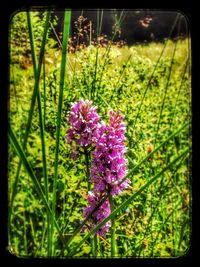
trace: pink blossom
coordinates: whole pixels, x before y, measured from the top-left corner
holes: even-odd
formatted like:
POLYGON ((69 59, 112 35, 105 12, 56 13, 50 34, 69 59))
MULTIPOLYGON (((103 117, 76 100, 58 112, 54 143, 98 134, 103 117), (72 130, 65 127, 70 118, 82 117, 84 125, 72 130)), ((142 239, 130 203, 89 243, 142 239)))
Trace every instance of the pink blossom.
POLYGON ((72 145, 72 158, 77 158, 78 152, 77 154, 78 149, 76 146, 86 148, 97 141, 98 134, 99 120, 100 118, 96 111, 96 107, 92 105, 92 101, 86 100, 81 99, 81 100, 71 105, 71 110, 70 110, 68 122, 69 122, 70 128, 68 129, 66 137, 67 137, 68 143, 72 145), (74 142, 76 145, 74 147, 74 142))
MULTIPOLYGON (((123 122, 124 116, 122 116, 117 112, 110 111, 109 116, 111 117, 108 125, 102 122, 100 124, 100 118, 96 111, 96 107, 92 106, 92 102, 88 100, 81 100, 71 105, 69 116, 69 121, 70 127, 67 132, 67 139, 72 148, 72 158, 76 159, 78 157, 79 147, 86 149, 91 146, 95 149, 92 153, 92 165, 90 169, 90 181, 93 182, 93 187, 92 192, 88 192, 88 206, 82 211, 85 218, 95 209, 97 205, 105 195, 107 192, 113 196, 116 196, 122 192, 129 186, 130 180, 126 179, 122 182, 121 182, 127 173, 127 160, 125 157, 126 150, 125 141, 126 140, 125 136, 126 126, 123 122)), ((107 199, 93 214, 88 221, 89 225, 88 226, 90 230, 111 214, 109 199, 107 199)), ((97 232, 101 236, 105 237, 111 224, 109 221, 101 227, 97 232)))
POLYGON ((111 195, 114 196, 120 194, 123 190, 127 188, 130 182, 130 179, 125 179, 125 181, 118 185, 120 181, 124 178, 127 173, 126 164, 127 166, 127 160, 125 157, 126 148, 125 145, 125 134, 126 127, 124 123, 122 123, 124 116, 120 116, 118 111, 116 114, 112 111, 110 111, 110 123, 106 126, 106 128, 104 124, 101 130, 100 128, 101 134, 96 144, 96 150, 92 153, 93 157, 93 161, 92 166, 90 169, 91 181, 94 182, 94 187, 93 191, 97 193, 100 192, 111 190, 111 195))
MULTIPOLYGON (((98 210, 93 213, 88 222, 89 222, 89 230, 91 231, 93 228, 107 217, 108 217, 111 212, 110 209, 110 204, 108 200, 106 200, 98 209, 98 210)), ((100 201, 101 199, 100 194, 95 194, 92 192, 88 192, 88 207, 86 208, 84 208, 84 217, 87 217, 90 213, 90 212, 94 210, 94 209, 100 201)), ((97 232, 97 234, 102 235, 100 236, 106 237, 106 233, 109 231, 110 225, 110 221, 107 221, 97 232)))

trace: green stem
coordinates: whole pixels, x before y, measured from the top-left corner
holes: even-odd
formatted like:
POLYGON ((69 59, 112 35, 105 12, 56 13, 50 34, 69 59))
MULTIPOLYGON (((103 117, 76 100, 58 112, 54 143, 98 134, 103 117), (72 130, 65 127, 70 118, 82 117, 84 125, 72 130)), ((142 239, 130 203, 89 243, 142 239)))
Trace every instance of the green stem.
POLYGON ((92 240, 92 255, 95 257, 97 257, 98 243, 98 237, 96 233, 95 232, 94 238, 92 240))
MULTIPOLYGON (((177 15, 177 16, 172 27, 168 37, 159 56, 158 60, 156 62, 155 66, 147 83, 147 85, 145 89, 142 97, 141 102, 140 104, 135 118, 133 127, 132 128, 134 133, 135 128, 137 124, 136 125, 137 120, 139 117, 140 112, 142 108, 143 103, 146 96, 147 92, 151 85, 151 82, 154 76, 156 70, 161 59, 163 54, 164 54, 165 49, 167 46, 167 44, 170 38, 178 20, 178 16, 180 15, 177 15)), ((137 142, 134 143, 137 144, 137 142)))
MULTIPOLYGON (((84 148, 84 152, 86 165, 86 173, 88 188, 88 193, 91 189, 91 184, 89 178, 90 180, 90 176, 89 165, 90 167, 89 159, 89 155, 90 155, 87 149, 88 148, 84 148)), ((92 237, 90 238, 91 242, 92 250, 92 254, 95 258, 97 255, 97 243, 96 241, 97 235, 95 232, 94 238, 92 237)))
POLYGON ((43 118, 44 130, 45 128, 46 113, 46 83, 45 78, 46 74, 45 65, 45 57, 44 55, 43 68, 43 86, 44 100, 44 104, 43 111, 44 109, 43 114, 43 118))
POLYGON ((64 87, 66 72, 66 65, 67 53, 68 43, 70 24, 71 16, 71 12, 72 11, 69 10, 65 11, 64 24, 63 34, 62 55, 61 65, 60 78, 59 101, 58 106, 57 118, 56 133, 56 139, 55 160, 54 171, 53 192, 52 211, 53 217, 52 217, 51 238, 51 256, 53 253, 53 246, 54 226, 54 222, 56 203, 56 197, 57 199, 56 192, 57 187, 58 167, 58 163, 59 149, 60 139, 61 119, 62 111, 63 95, 64 87))
POLYGON ((84 152, 86 164, 86 172, 88 187, 88 191, 92 190, 91 189, 91 184, 89 180, 90 178, 89 163, 89 154, 86 148, 84 148, 84 152))
POLYGON ((164 108, 166 97, 168 91, 169 85, 170 80, 172 71, 172 67, 174 63, 175 54, 177 49, 177 41, 174 46, 173 54, 171 60, 169 71, 166 84, 164 93, 164 97, 163 98, 161 107, 158 121, 156 130, 155 133, 156 131, 155 137, 154 144, 156 144, 157 139, 160 126, 161 120, 162 115, 164 108))
POLYGON ((28 256, 27 241, 27 235, 26 222, 26 218, 25 211, 23 211, 24 221, 24 247, 25 253, 26 255, 24 256, 28 256))
MULTIPOLYGON (((49 200, 48 193, 49 195, 48 182, 47 166, 46 157, 46 152, 45 135, 44 122, 44 118, 42 112, 42 102, 39 87, 39 78, 38 76, 37 85, 38 86, 37 93, 37 97, 38 109, 39 119, 40 131, 42 150, 42 155, 43 171, 45 186, 45 193, 47 201, 49 202, 49 200)), ((36 79, 36 53, 34 46, 34 41, 33 34, 32 30, 31 17, 28 15, 30 22, 30 32, 32 47, 32 59, 34 63, 34 71, 36 79)), ((48 254, 46 255, 50 256, 50 219, 48 211, 47 214, 47 246, 48 254)), ((46 15, 46 28, 45 26, 46 32, 45 36, 47 39, 47 31, 49 23, 50 17, 50 13, 49 11, 46 15)), ((43 58, 40 59, 42 61, 39 61, 40 65, 40 71, 41 73, 41 68, 43 59, 44 59, 44 55, 43 54, 43 58)), ((43 77, 45 81, 45 66, 43 69, 43 77)), ((44 97, 44 117, 45 115, 45 102, 46 100, 44 95, 44 97)), ((45 83, 44 85, 44 91, 45 89, 45 83)), ((44 53, 45 51, 45 46, 44 48, 44 53)), ((45 65, 44 63, 43 66, 45 65)))
MULTIPOLYGON (((116 255, 116 245, 115 230, 115 216, 113 216, 111 220, 111 257, 115 257, 116 255)), ((109 194, 109 198, 111 213, 114 211, 114 205, 113 196, 112 198, 111 194, 109 194)))

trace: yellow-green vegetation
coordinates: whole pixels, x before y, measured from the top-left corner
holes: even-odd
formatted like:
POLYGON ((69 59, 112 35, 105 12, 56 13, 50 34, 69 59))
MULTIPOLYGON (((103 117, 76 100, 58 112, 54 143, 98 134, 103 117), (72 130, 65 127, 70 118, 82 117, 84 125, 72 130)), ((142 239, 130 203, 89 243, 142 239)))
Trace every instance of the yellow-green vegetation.
MULTIPOLYGON (((11 50, 9 102, 9 125, 10 132, 8 176, 9 196, 9 248, 14 255, 39 257, 56 256, 92 257, 91 238, 82 241, 89 232, 76 232, 83 218, 83 209, 87 204, 87 189, 86 168, 83 155, 75 161, 70 158, 71 149, 66 139, 66 132, 68 128, 67 119, 71 103, 83 98, 92 100, 102 118, 106 121, 108 117, 108 110, 120 111, 125 117, 128 167, 128 176, 131 181, 130 188, 114 199, 115 209, 119 208, 115 216, 117 257, 177 257, 185 254, 190 247, 191 181, 191 85, 190 62, 190 39, 173 41, 167 40, 163 43, 148 43, 119 48, 111 43, 108 47, 89 46, 72 54, 67 54, 66 68, 61 112, 58 108, 60 104, 60 82, 63 54, 61 49, 54 47, 52 38, 47 37, 44 55, 42 59, 39 83, 37 85, 32 58, 31 41, 36 47, 36 73, 38 69, 39 59, 42 39, 36 42, 27 38, 27 43, 19 51, 15 42, 11 43, 11 50), (38 85, 41 98, 36 98, 27 139, 24 145, 34 88, 38 85), (58 125, 58 112, 60 116, 59 158, 55 161, 58 125), (55 214, 50 212, 38 188, 38 183, 52 212, 55 204, 55 214), (58 169, 58 176, 55 184, 55 163, 58 169), (28 47, 29 56, 21 54, 28 47), (130 198, 126 206, 119 206, 130 198), (56 189, 56 201, 52 195, 56 189), (43 166, 46 158, 46 170, 43 166), (20 161, 22 166, 18 172, 20 161)), ((38 24, 37 16, 32 14, 32 24, 28 25, 25 13, 17 13, 27 37, 32 29, 34 34, 43 38, 43 29, 45 25, 46 12, 42 20, 42 28, 36 29, 38 24)), ((110 232, 106 238, 98 238, 96 257, 110 257, 111 253, 110 232)), ((15 28, 11 28, 11 37, 15 37, 15 28)))

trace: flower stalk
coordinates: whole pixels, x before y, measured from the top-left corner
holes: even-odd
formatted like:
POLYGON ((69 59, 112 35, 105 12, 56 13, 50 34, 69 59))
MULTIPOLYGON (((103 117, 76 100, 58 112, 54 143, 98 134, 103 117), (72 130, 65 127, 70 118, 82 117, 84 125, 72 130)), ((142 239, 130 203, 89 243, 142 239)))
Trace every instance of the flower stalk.
POLYGON ((89 157, 89 153, 87 149, 88 148, 84 148, 84 152, 86 165, 86 174, 88 186, 88 191, 92 190, 91 189, 90 175, 90 171, 89 168, 90 170, 89 157))
MULTIPOLYGON (((111 257, 115 257, 116 255, 116 250, 117 246, 116 245, 115 230, 115 218, 114 216, 111 220, 111 257)), ((114 210, 114 203, 113 198, 111 194, 109 194, 109 199, 111 211, 111 214, 114 210)))

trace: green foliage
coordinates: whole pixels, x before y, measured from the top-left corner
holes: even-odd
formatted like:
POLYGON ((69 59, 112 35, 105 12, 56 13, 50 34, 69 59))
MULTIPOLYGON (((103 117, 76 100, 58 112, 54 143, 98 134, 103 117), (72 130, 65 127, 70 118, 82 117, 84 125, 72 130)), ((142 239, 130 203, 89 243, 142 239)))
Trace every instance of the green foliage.
MULTIPOLYGON (((12 64, 20 64, 20 67, 26 69, 31 66, 32 62, 31 61, 31 52, 29 35, 28 31, 27 18, 27 14, 23 11, 19 11, 18 13, 14 14, 10 22, 10 58, 12 64)), ((34 11, 36 12, 32 12, 32 21, 34 26, 33 31, 36 50, 38 56, 43 34, 43 30, 45 22, 45 12, 34 11)), ((54 39, 50 37, 52 34, 52 29, 50 26, 48 29, 48 34, 49 38, 47 38, 46 46, 47 56, 52 53, 54 48, 58 44, 54 39)), ((51 18, 52 22, 52 27, 56 25, 58 19, 53 13, 51 18)))
MULTIPOLYGON (((189 63, 188 39, 176 41, 176 51, 173 57, 175 43, 169 40, 166 44, 155 43, 118 47, 112 43, 105 47, 91 45, 68 55, 66 70, 62 75, 63 87, 60 87, 60 79, 62 52, 52 37, 54 27, 58 21, 52 13, 45 48, 45 60, 42 65, 39 86, 41 103, 37 99, 33 112, 26 150, 22 150, 35 81, 31 57, 31 49, 25 12, 19 12, 12 18, 11 29, 10 100, 9 111, 10 135, 8 176, 9 174, 9 201, 13 193, 13 189, 20 157, 23 162, 16 189, 9 230, 9 243, 10 251, 19 256, 46 257, 48 248, 48 226, 46 213, 52 216, 56 227, 52 241, 54 248, 53 252, 54 256, 92 257, 92 248, 90 240, 86 238, 91 233, 76 232, 82 220, 83 209, 87 204, 87 184, 85 160, 82 154, 76 162, 70 158, 71 149, 66 139, 67 118, 71 103, 81 98, 93 100, 102 118, 107 122, 109 109, 118 110, 124 115, 127 128, 126 140, 129 177, 132 182, 131 187, 121 195, 113 199, 115 208, 115 228, 116 244, 119 257, 175 257, 185 254, 190 245, 190 234, 191 192, 190 188, 191 170, 191 157, 187 152, 191 147, 191 81, 189 63), (48 201, 45 195, 44 159, 41 140, 41 130, 44 126, 45 149, 48 179, 48 201), (55 210, 52 215, 53 190, 56 195, 55 210), (39 104, 41 104, 41 114, 43 121, 39 120, 38 111, 39 104), (56 131, 58 114, 60 126, 59 135, 56 131), (63 98, 59 104, 60 88, 63 89, 63 98), (57 166, 57 181, 55 186, 55 162, 57 166), (57 109, 62 104, 62 112, 57 109), (59 137, 59 150, 56 145, 59 137), (164 103, 162 113, 161 108, 164 98, 164 103), (58 153, 56 161, 54 153, 58 153)), ((31 12, 36 55, 39 55, 46 13, 31 12)), ((106 239, 98 238, 96 257, 111 257, 110 232, 106 239)))

